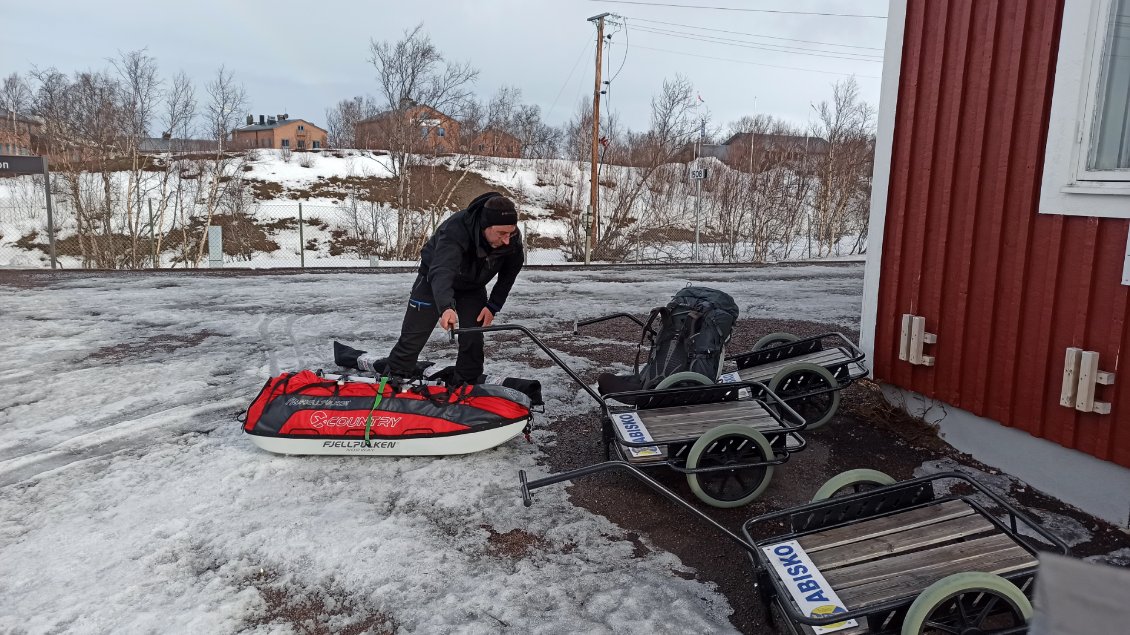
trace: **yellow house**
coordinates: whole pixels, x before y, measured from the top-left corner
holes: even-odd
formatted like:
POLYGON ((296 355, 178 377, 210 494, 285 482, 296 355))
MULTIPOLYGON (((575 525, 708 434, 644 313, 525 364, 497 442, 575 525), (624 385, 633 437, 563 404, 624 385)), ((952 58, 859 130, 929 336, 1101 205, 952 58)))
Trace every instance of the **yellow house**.
POLYGON ((327 147, 327 131, 303 119, 290 119, 286 113, 274 116, 260 115, 257 123, 252 115, 247 115, 247 125, 232 131, 232 143, 235 148, 266 148, 300 150, 315 150, 327 147))

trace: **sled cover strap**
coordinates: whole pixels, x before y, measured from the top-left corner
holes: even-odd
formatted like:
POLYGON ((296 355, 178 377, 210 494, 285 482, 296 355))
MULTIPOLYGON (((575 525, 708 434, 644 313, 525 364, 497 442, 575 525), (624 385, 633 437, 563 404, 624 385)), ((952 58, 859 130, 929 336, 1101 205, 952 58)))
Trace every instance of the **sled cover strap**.
POLYGON ((382 376, 375 396, 373 405, 368 414, 365 425, 365 443, 366 447, 371 447, 370 436, 373 412, 377 409, 383 398, 383 392, 388 380, 388 376, 382 376))

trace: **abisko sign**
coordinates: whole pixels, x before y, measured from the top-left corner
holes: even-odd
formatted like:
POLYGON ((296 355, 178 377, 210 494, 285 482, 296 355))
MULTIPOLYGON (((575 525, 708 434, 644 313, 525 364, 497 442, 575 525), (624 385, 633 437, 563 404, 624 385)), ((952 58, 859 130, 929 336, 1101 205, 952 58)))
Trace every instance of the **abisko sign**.
POLYGON ((15 175, 28 174, 40 174, 45 172, 46 168, 43 157, 37 156, 8 156, 0 155, 0 174, 11 174, 15 175))
POLYGON ((12 156, 0 155, 0 175, 12 175, 43 174, 44 178, 47 218, 47 231, 49 239, 50 258, 52 270, 56 268, 55 236, 50 189, 50 181, 47 158, 40 156, 12 156))

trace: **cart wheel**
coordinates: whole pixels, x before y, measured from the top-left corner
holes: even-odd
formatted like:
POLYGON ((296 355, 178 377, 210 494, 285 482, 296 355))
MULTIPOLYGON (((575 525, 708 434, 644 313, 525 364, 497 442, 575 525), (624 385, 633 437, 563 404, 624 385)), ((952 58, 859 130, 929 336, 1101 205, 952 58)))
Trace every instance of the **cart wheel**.
POLYGON ((893 484, 897 481, 881 471, 869 469, 852 469, 839 474, 831 478, 821 486, 813 497, 812 502, 816 502, 834 497, 838 494, 851 494, 881 486, 893 484))
POLYGON ((797 341, 799 337, 793 334, 785 332, 778 332, 769 334, 762 337, 754 344, 752 351, 757 351, 768 348, 797 341))
POLYGON ((784 401, 807 421, 807 429, 813 430, 830 421, 837 411, 840 400, 839 384, 830 371, 816 364, 805 362, 798 362, 784 367, 770 380, 769 389, 784 401), (808 394, 816 391, 822 391, 815 394, 808 394))
POLYGON ((948 576, 927 587, 912 603, 902 624, 901 635, 915 635, 939 633, 984 634, 1015 631, 1026 624, 1032 615, 1032 607, 1027 597, 1011 582, 997 575, 983 572, 965 572, 948 576))
MULTIPOLYGON (((694 443, 689 451, 686 463, 686 468, 711 467, 764 462, 774 457, 770 444, 763 434, 750 426, 739 424, 725 424, 709 430, 694 443)), ((733 508, 745 505, 760 496, 767 487, 773 472, 773 465, 687 475, 688 484, 695 496, 708 505, 721 508, 733 508)))
POLYGON ((705 376, 699 373, 688 371, 683 371, 672 374, 660 381, 654 388, 654 390, 660 390, 670 388, 679 388, 712 385, 716 382, 705 376))

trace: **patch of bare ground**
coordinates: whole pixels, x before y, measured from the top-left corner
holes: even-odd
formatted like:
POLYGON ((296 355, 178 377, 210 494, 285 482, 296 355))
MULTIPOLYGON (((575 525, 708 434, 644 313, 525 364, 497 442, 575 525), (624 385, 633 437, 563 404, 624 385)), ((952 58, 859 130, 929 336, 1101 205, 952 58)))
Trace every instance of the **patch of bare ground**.
POLYGON ((266 610, 246 625, 247 629, 283 623, 302 635, 394 635, 399 631, 396 622, 388 615, 368 611, 342 588, 333 585, 314 592, 295 593, 293 589, 279 583, 274 572, 263 570, 245 580, 246 584, 255 588, 263 600, 266 610))
POLYGON ((149 337, 137 342, 128 342, 100 348, 88 355, 86 359, 97 360, 110 360, 147 357, 156 353, 169 353, 179 349, 196 347, 209 337, 219 335, 214 332, 205 330, 181 335, 163 334, 149 337))

